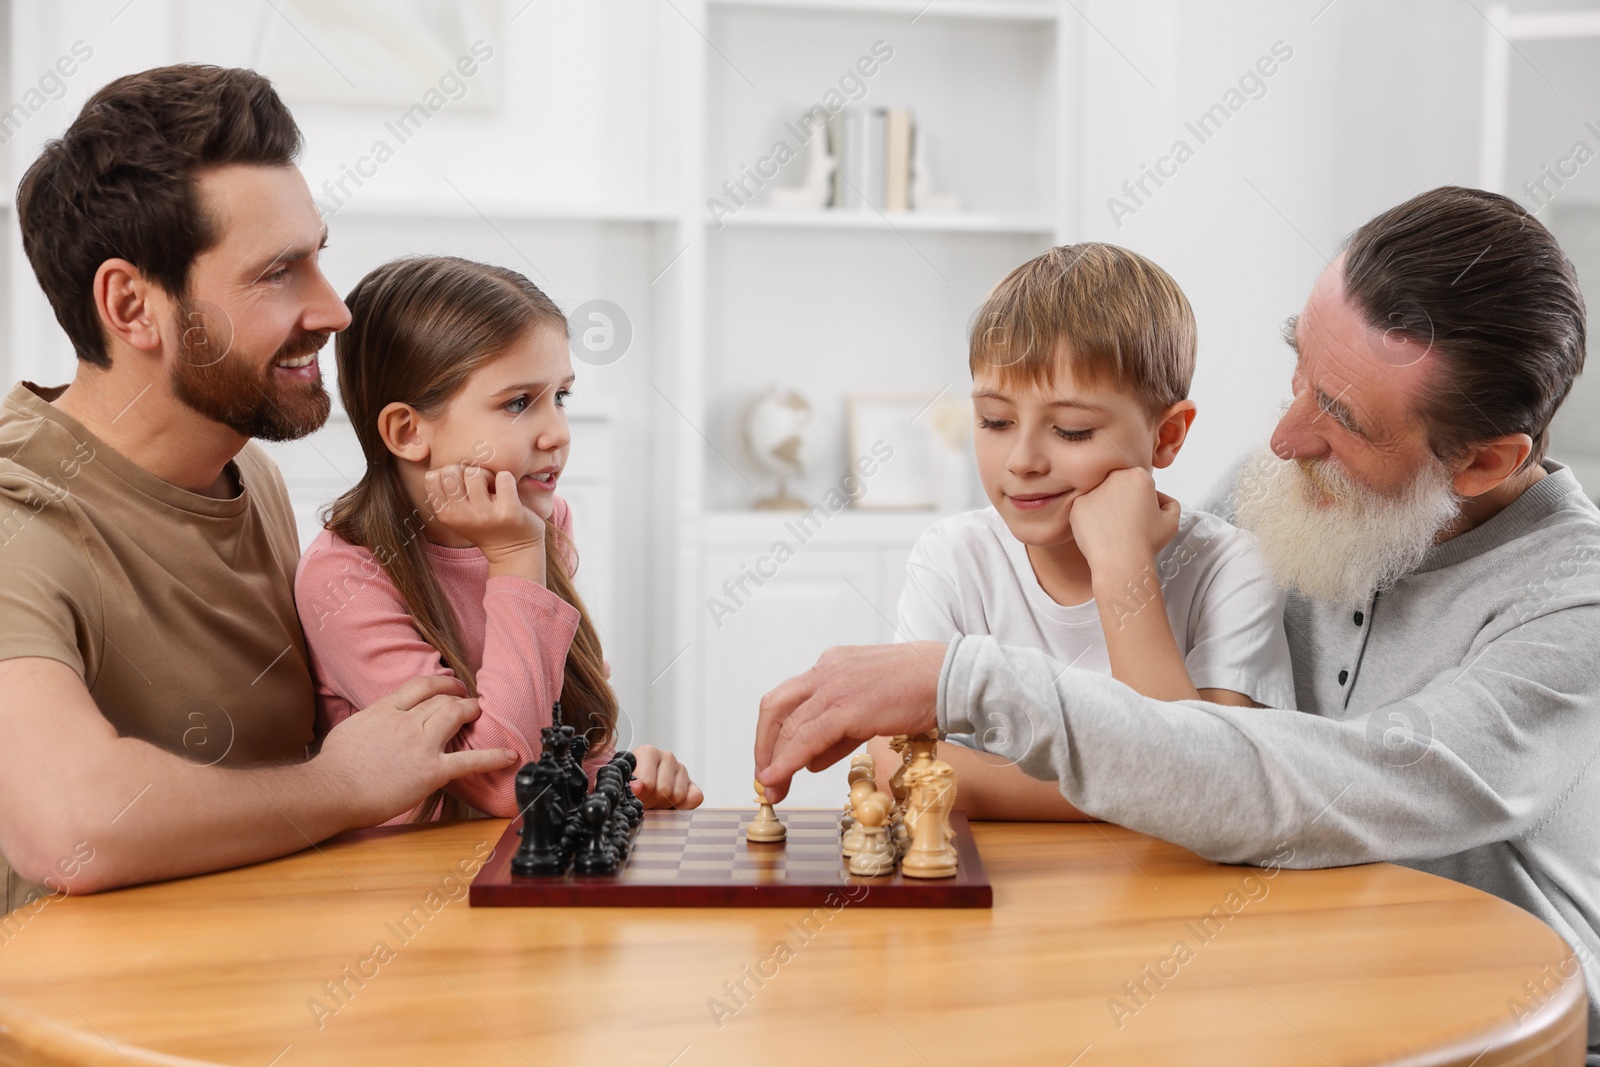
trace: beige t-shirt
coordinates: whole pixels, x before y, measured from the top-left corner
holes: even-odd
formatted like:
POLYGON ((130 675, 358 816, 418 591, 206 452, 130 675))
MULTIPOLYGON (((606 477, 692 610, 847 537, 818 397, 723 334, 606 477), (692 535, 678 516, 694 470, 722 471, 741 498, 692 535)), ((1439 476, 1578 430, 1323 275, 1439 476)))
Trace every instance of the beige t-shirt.
MULTIPOLYGON (((0 660, 40 656, 64 662, 81 676, 96 704, 120 735, 139 738, 200 763, 233 765, 304 758, 314 730, 314 689, 292 594, 299 545, 290 502, 278 469, 259 447, 249 443, 227 467, 239 494, 227 500, 198 495, 159 479, 114 450, 50 402, 64 390, 19 383, 0 401, 0 660)), ((0 714, 49 714, 49 709, 0 705, 0 714)), ((24 902, 11 892, 5 910, 24 902)))

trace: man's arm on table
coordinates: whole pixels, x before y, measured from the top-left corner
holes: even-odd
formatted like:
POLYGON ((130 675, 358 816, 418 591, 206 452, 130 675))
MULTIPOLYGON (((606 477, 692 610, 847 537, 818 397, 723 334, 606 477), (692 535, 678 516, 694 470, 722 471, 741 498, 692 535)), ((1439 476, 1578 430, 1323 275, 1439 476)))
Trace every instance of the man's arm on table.
POLYGON ((1554 808, 1600 746, 1600 676, 1585 649, 1600 630, 1600 611, 1585 606, 1542 615, 1471 651, 1462 667, 1446 672, 1410 698, 1343 722, 1301 712, 1150 701, 1110 678, 1065 668, 1035 651, 1002 647, 987 637, 953 641, 938 679, 939 722, 949 730, 983 734, 991 716, 1027 709, 1029 730, 1011 730, 996 750, 1036 777, 1058 780, 1069 801, 1100 818, 1161 837, 1215 860, 1313 868, 1384 860, 1437 858, 1524 834, 1554 808))
POLYGON ((444 752, 445 745, 478 711, 453 678, 418 678, 335 728, 313 760, 247 768, 198 765, 143 741, 117 736, 72 667, 48 658, 0 660, 0 691, 7 695, 0 717, 0 849, 22 877, 79 893, 223 869, 285 855, 346 829, 375 825, 408 809, 444 783, 462 775, 500 769, 516 756, 501 749, 444 752))

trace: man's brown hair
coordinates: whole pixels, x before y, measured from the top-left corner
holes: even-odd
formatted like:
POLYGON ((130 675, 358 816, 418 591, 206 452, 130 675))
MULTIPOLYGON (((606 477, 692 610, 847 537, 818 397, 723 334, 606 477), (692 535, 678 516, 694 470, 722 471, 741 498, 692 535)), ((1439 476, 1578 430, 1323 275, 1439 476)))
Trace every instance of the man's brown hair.
POLYGON ((1542 460, 1548 446, 1550 421, 1583 368, 1586 347, 1585 306, 1573 266, 1549 231, 1523 207, 1502 195, 1460 187, 1441 187, 1417 196, 1377 216, 1357 230, 1347 242, 1343 267, 1346 293, 1370 326, 1427 346, 1441 357, 1417 405, 1434 452, 1447 462, 1459 458, 1472 447, 1504 434, 1528 433, 1534 444, 1524 468, 1542 460))
POLYGON ((1087 384, 1110 383, 1133 392, 1152 413, 1187 398, 1194 367, 1197 342, 1194 316, 1186 297, 1171 276, 1147 258, 1115 245, 1090 242, 1056 247, 1012 270, 992 291, 974 319, 969 341, 969 367, 975 377, 984 369, 998 373, 1002 389, 1053 384, 1064 359, 1076 379, 1087 384))
POLYGON ((267 79, 252 71, 204 65, 177 65, 148 70, 116 79, 95 93, 62 136, 47 143, 18 186, 17 206, 25 253, 79 359, 105 368, 111 364, 92 293, 96 271, 106 259, 124 258, 171 295, 184 295, 192 261, 220 238, 213 220, 206 217, 197 196, 196 175, 203 168, 233 164, 289 166, 301 148, 300 130, 267 79))

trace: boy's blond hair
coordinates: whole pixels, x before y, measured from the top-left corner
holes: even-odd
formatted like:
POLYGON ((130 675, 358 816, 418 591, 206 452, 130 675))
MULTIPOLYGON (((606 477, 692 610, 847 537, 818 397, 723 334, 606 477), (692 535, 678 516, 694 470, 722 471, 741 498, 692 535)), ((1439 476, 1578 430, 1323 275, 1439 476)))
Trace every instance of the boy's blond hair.
POLYGON ((972 323, 968 364, 975 378, 981 370, 995 372, 1003 389, 1052 386, 1064 361, 1076 380, 1091 385, 1111 384, 1134 393, 1152 413, 1187 398, 1193 373, 1197 343, 1194 317, 1187 299, 1172 277, 1150 260, 1122 247, 1094 242, 1056 247, 1014 269, 993 289, 972 323))

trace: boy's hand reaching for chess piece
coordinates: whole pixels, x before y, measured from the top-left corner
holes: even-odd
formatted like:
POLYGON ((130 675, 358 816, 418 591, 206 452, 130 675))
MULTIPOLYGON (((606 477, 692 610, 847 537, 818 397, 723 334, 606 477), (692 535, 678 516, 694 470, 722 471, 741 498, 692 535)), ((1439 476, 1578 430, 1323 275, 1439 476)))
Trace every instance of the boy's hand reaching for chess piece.
POLYGON ((545 584, 545 521, 520 498, 516 476, 508 471, 495 472, 475 465, 453 464, 425 472, 424 483, 429 501, 435 508, 435 522, 482 551, 489 562, 491 576, 518 575, 545 584))
POLYGON ((704 799, 702 790, 691 780, 688 770, 673 754, 650 745, 642 745, 632 750, 637 762, 631 787, 634 794, 647 808, 690 809, 698 807, 704 799))

